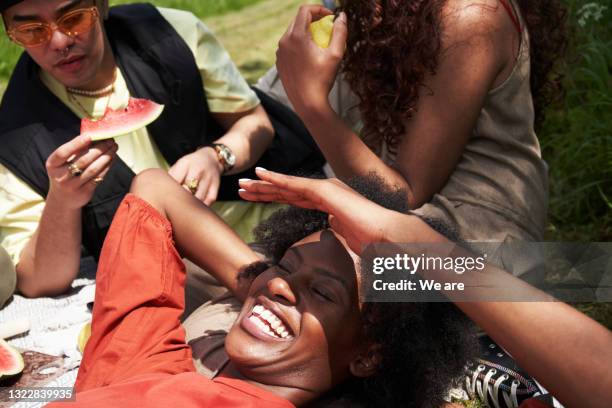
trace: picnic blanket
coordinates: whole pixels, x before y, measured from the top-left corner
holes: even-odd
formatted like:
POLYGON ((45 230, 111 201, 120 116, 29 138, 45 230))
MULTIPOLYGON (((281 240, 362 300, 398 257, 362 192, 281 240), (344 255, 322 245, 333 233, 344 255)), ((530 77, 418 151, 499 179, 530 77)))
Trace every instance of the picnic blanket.
MULTIPOLYGON (((71 290, 66 294, 51 298, 44 298, 30 299, 17 295, 0 311, 0 325, 17 320, 27 319, 30 324, 30 330, 26 333, 6 340, 12 345, 24 353, 26 368, 24 375, 28 368, 28 361, 33 361, 26 357, 26 353, 35 352, 57 357, 54 361, 55 370, 47 370, 48 381, 41 381, 41 375, 35 376, 35 383, 28 386, 63 387, 72 387, 75 382, 78 369, 81 359, 81 355, 77 347, 78 335, 81 329, 91 318, 91 314, 87 307, 87 303, 94 301, 95 284, 93 279, 81 278, 73 281, 71 290)), ((16 403, 11 407, 18 408, 25 407, 32 408, 42 406, 47 403, 16 403)), ((0 403, 1 407, 10 406, 5 403, 0 403)), ((18 383, 20 387, 25 385, 18 383)))

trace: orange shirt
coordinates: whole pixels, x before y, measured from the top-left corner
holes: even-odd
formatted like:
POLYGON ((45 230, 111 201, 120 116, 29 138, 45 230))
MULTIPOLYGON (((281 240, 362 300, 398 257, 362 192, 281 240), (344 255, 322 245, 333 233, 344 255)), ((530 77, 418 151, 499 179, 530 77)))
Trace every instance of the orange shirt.
POLYGON ((220 408, 238 407, 243 408, 294 408, 293 404, 266 391, 240 380, 225 378, 218 378, 210 380, 197 373, 190 372, 179 374, 145 374, 123 382, 82 392, 77 392, 75 403, 55 403, 48 406, 59 408, 68 407, 102 408, 115 407, 138 407, 165 408, 170 407, 193 408, 209 407, 220 408))
POLYGON ((76 383, 76 402, 49 405, 60 407, 72 406, 83 407, 197 407, 295 407, 290 402, 260 388, 240 380, 228 378, 207 379, 195 372, 190 348, 185 341, 185 332, 179 321, 184 308, 185 267, 174 245, 171 224, 149 204, 133 195, 127 195, 118 209, 103 246, 96 278, 97 282, 92 324, 92 333, 86 347, 76 383))

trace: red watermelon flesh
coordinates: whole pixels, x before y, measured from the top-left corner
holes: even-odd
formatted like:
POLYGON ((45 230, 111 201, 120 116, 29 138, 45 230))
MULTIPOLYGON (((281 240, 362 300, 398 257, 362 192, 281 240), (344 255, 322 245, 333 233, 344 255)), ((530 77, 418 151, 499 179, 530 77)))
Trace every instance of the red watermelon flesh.
POLYGON ((162 113, 164 106, 146 99, 130 98, 128 105, 122 109, 108 109, 103 117, 97 120, 92 120, 88 118, 81 119, 81 134, 90 136, 93 141, 98 141, 124 135, 144 127, 156 120, 162 113))
POLYGON ((3 377, 13 376, 22 372, 24 368, 24 363, 23 359, 21 355, 16 349, 11 346, 4 340, 0 339, 0 378, 3 377))

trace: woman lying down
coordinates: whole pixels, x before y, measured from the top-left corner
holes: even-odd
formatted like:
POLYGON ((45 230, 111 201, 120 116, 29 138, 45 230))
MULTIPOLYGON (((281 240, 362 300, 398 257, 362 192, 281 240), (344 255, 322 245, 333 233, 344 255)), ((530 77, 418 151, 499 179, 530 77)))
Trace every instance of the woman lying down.
MULTIPOLYGON (((373 223, 383 217, 402 218, 413 236, 428 242, 446 240, 421 220, 401 214, 406 205, 374 180, 360 180, 367 196, 390 209, 372 203, 339 182, 323 181, 305 188, 320 188, 307 197, 302 190, 279 193, 273 182, 278 175, 260 172, 267 182, 243 182, 243 197, 259 200, 272 198, 331 213, 334 229, 330 229, 325 214, 291 208, 275 215, 259 231, 260 240, 271 262, 265 263, 223 223, 162 171, 150 170, 136 177, 130 194, 122 203, 106 239, 99 266, 92 329, 77 380, 75 406, 287 407, 307 405, 328 395, 335 389, 369 406, 439 406, 452 380, 458 377, 475 341, 467 319, 451 304, 377 303, 359 304, 359 255, 362 242, 379 241, 382 224, 373 223), (180 256, 186 256, 221 280, 243 305, 224 343, 228 360, 212 380, 196 372, 191 351, 179 320, 184 308, 184 268, 180 256), (347 218, 346 209, 360 210, 347 218)), ((605 329, 569 308, 550 303, 550 308, 562 307, 559 323, 591 334, 590 350, 608 358, 612 342, 605 329)), ((497 339, 499 323, 483 324, 483 319, 505 320, 508 311, 475 302, 458 306, 497 339)), ((606 389, 585 380, 589 387, 573 384, 573 390, 582 396, 582 406, 603 406, 606 389)), ((525 358, 533 358, 528 341, 535 342, 535 352, 540 349, 537 339, 519 337, 518 342, 499 343, 525 358)), ((589 365, 601 381, 607 375, 597 363, 589 365)), ((549 383, 564 380, 563 374, 554 376, 549 383)), ((522 331, 530 323, 519 319, 522 331)), ((576 402, 569 394, 567 403, 576 402)), ((309 183, 313 180, 289 179, 309 183)))

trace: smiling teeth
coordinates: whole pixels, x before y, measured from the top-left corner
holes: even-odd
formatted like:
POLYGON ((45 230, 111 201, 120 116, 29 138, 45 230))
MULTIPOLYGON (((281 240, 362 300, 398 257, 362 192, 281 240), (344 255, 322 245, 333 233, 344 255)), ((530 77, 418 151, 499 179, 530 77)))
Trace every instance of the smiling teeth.
POLYGON ((282 321, 271 311, 267 309, 261 305, 255 305, 252 311, 253 315, 256 317, 255 321, 258 325, 265 333, 275 337, 283 338, 284 339, 290 337, 288 330, 282 321))

